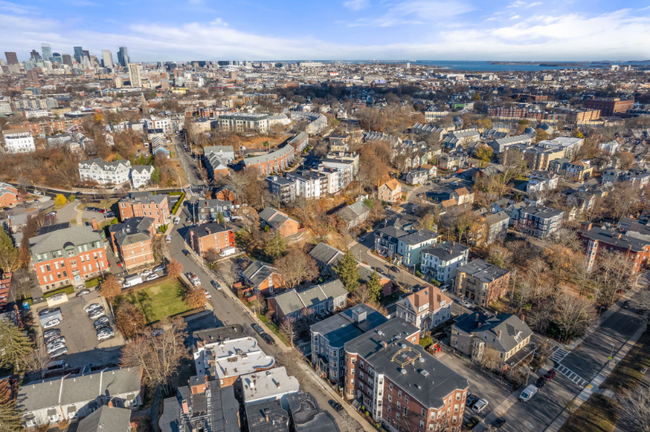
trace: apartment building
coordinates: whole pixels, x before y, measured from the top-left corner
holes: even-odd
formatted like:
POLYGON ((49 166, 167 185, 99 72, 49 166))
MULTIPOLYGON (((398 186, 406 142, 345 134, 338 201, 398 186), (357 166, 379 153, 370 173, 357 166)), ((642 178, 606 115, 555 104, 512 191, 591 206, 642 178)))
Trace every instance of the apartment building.
POLYGON ((221 129, 228 131, 240 132, 253 131, 264 134, 269 130, 269 114, 251 113, 232 113, 230 114, 224 114, 218 117, 218 124, 221 129))
POLYGON ((412 231, 407 232, 393 226, 388 226, 375 231, 375 250, 379 255, 392 258, 396 263, 408 266, 412 266, 420 264, 421 260, 421 251, 425 248, 437 242, 437 238, 441 235, 429 230, 412 231))
POLYGON ((453 302, 449 297, 440 291, 438 287, 427 286, 427 287, 411 294, 399 300, 397 304, 396 316, 412 324, 424 333, 435 328, 441 324, 451 319, 451 306, 453 302))
POLYGON ((433 278, 442 283, 448 283, 455 277, 457 268, 463 265, 467 262, 470 248, 454 241, 450 241, 445 243, 433 245, 422 250, 422 255, 421 272, 433 278))
POLYGON ((551 140, 544 140, 539 142, 537 146, 542 148, 547 149, 559 151, 560 150, 564 150, 564 157, 569 159, 573 159, 581 147, 584 143, 584 138, 570 137, 558 137, 551 140))
POLYGON ((283 204, 290 203, 295 201, 296 195, 296 183, 294 180, 282 177, 276 176, 271 176, 266 178, 267 184, 268 182, 270 192, 283 204))
POLYGON ((372 331, 364 334, 345 344, 345 363, 344 394, 346 398, 356 400, 366 408, 373 420, 392 432, 407 430, 416 431, 442 431, 461 432, 466 397, 469 389, 469 381, 434 358, 418 344, 420 329, 399 318, 395 318, 372 331))
POLYGON ((533 171, 529 177, 529 181, 526 187, 526 193, 538 193, 546 191, 554 190, 557 188, 560 177, 556 174, 548 171, 533 171))
POLYGON ((395 179, 391 179, 391 180, 381 185, 378 189, 378 199, 385 202, 390 203, 394 203, 402 200, 402 195, 401 184, 395 179))
POLYGON ((18 153, 29 153, 35 151, 35 145, 32 133, 29 129, 23 129, 16 129, 4 130, 3 133, 4 140, 7 153, 15 154, 18 153))
POLYGON ((111 225, 109 227, 114 253, 119 256, 126 270, 129 270, 153 264, 155 261, 153 250, 153 241, 156 234, 155 232, 154 219, 147 217, 132 217, 119 224, 111 225))
POLYGON ((643 238, 612 231, 600 227, 596 227, 590 224, 584 224, 578 234, 585 248, 588 267, 589 271, 593 268, 599 258, 599 254, 604 250, 620 253, 626 257, 626 261, 630 274, 635 274, 644 269, 648 264, 648 259, 650 255, 650 241, 643 238))
POLYGON ((211 223, 205 223, 189 229, 189 244, 195 252, 201 256, 205 256, 208 251, 213 249, 217 253, 226 248, 235 246, 234 230, 228 227, 224 224, 213 222, 211 223))
POLYGON ((25 121, 20 125, 9 125, 9 129, 28 129, 34 136, 41 136, 59 133, 63 133, 70 128, 74 126, 82 126, 83 120, 81 119, 67 119, 65 120, 52 120, 33 122, 25 121))
POLYGON ((247 158, 243 160, 244 169, 257 169, 260 175, 264 176, 287 169, 293 161, 295 156, 295 151, 293 147, 289 145, 287 145, 270 153, 259 156, 247 158))
POLYGON ((147 130, 161 130, 166 137, 174 133, 174 122, 169 118, 165 118, 152 116, 148 119, 145 119, 145 126, 147 130))
POLYGON ((313 286, 301 291, 294 289, 288 290, 267 299, 267 304, 270 312, 278 323, 282 323, 285 319, 292 319, 296 321, 296 325, 301 324, 302 319, 311 316, 323 316, 330 312, 344 308, 347 304, 348 292, 338 278, 329 282, 313 286))
POLYGON ((221 215, 224 221, 230 221, 233 205, 231 201, 224 201, 217 199, 201 199, 196 204, 195 214, 199 222, 199 223, 214 222, 219 221, 221 215))
POLYGON ((286 174, 286 178, 295 182, 296 197, 301 197, 307 199, 317 199, 323 196, 327 196, 329 191, 329 178, 324 174, 317 171, 299 171, 297 172, 291 172, 286 174))
POLYGON ((122 199, 118 202, 118 206, 120 215, 120 220, 124 221, 132 217, 149 217, 153 219, 156 228, 169 223, 170 215, 168 195, 147 193, 131 193, 129 196, 122 199))
POLYGON ((523 156, 529 170, 547 171, 549 167, 549 163, 557 159, 565 158, 565 150, 561 148, 528 147, 523 150, 523 156))
POLYGON ((529 235, 542 239, 548 237, 560 228, 564 212, 560 210, 539 206, 529 206, 514 210, 511 212, 511 222, 516 230, 529 235))
POLYGON ((131 172, 131 163, 127 160, 119 160, 111 162, 107 162, 100 158, 97 158, 81 162, 78 165, 79 176, 82 182, 85 181, 94 182, 101 185, 120 185, 129 181, 131 172))
POLYGON ((484 216, 484 222, 486 227, 487 233, 485 241, 486 244, 490 244, 505 239, 506 236, 510 218, 506 212, 502 211, 484 216))
POLYGON ((582 103, 585 108, 600 110, 601 116, 612 116, 618 113, 624 113, 631 109, 634 107, 634 99, 626 100, 622 100, 619 98, 605 98, 601 99, 596 99, 584 100, 582 103))
POLYGON ((98 276, 109 269, 102 236, 90 226, 76 226, 42 233, 29 239, 29 247, 33 266, 41 289, 45 292, 70 285, 85 287, 85 280, 98 276))
POLYGON ((457 296, 467 299, 483 307, 487 307, 492 303, 505 295, 509 286, 510 272, 497 266, 488 263, 480 259, 476 259, 471 262, 457 268, 455 277, 454 292, 457 296))

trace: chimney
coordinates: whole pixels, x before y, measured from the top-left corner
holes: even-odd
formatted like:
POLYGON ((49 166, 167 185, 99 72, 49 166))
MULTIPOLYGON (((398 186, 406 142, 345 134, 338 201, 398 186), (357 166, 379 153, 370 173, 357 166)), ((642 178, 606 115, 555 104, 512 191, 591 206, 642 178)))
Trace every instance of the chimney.
POLYGON ((107 406, 112 408, 113 407, 113 403, 112 400, 109 400, 108 404, 107 405, 107 406))
POLYGON ((502 330, 498 330, 498 338, 500 341, 502 334, 502 330))
POLYGON ((479 313, 477 312, 475 316, 475 321, 478 322, 479 320, 479 313))
POLYGON ((189 413, 189 409, 188 404, 186 400, 183 400, 182 403, 182 410, 184 414, 188 414, 189 413))
POLYGON ((281 386, 281 384, 278 380, 276 383, 277 388, 279 389, 281 386))
POLYGON ((263 414, 264 412, 265 421, 267 422, 269 421, 269 417, 270 409, 268 408, 264 408, 263 414))
POLYGON ((522 323, 525 322, 525 316, 526 315, 522 314, 521 319, 522 323))
POLYGON ((98 222, 97 224, 96 218, 92 218, 91 220, 91 224, 94 231, 99 231, 98 222))

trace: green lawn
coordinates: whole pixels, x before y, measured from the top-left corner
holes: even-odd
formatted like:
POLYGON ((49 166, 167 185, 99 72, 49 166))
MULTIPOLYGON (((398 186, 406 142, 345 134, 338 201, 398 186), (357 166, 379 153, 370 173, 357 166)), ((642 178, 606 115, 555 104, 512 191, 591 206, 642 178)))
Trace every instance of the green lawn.
POLYGON ((643 369, 650 369, 650 331, 645 331, 626 356, 616 367, 600 387, 611 390, 620 395, 625 395, 630 391, 634 391, 644 376, 643 369))
POLYGON ((611 399, 598 394, 594 394, 573 413, 565 424, 561 428, 559 432, 583 432, 587 431, 594 432, 610 432, 614 430, 617 421, 619 417, 619 408, 617 403, 611 399))
POLYGON ((131 292, 116 299, 116 304, 125 301, 134 304, 140 308, 146 316, 147 324, 151 324, 164 318, 174 316, 188 311, 192 309, 183 301, 183 287, 177 280, 167 280, 162 282, 137 291, 131 292))

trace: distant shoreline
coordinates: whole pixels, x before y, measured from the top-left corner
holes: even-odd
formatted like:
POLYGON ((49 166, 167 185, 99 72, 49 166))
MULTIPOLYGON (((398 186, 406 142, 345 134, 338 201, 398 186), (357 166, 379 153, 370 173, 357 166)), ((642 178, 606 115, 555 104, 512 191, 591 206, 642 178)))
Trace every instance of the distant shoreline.
POLYGON ((541 62, 519 61, 488 61, 489 64, 500 65, 531 65, 547 67, 584 67, 588 64, 577 62, 541 62))

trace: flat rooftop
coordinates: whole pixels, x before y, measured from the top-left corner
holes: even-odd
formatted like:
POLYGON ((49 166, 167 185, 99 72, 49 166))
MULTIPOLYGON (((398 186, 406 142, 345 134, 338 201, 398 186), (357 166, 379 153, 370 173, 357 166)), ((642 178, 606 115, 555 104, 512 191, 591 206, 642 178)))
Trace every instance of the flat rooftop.
POLYGON ((195 364, 198 376, 207 374, 216 379, 222 379, 226 377, 238 376, 266 369, 272 368, 275 364, 274 358, 264 353, 259 346, 256 339, 250 337, 235 339, 206 344, 203 348, 199 348, 194 354, 195 364))
POLYGON ((269 399, 280 399, 283 395, 296 393, 300 390, 298 380, 293 376, 288 376, 285 367, 280 367, 269 370, 243 375, 240 377, 244 391, 244 399, 246 404, 269 399))

